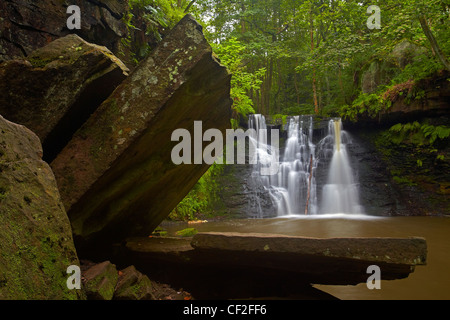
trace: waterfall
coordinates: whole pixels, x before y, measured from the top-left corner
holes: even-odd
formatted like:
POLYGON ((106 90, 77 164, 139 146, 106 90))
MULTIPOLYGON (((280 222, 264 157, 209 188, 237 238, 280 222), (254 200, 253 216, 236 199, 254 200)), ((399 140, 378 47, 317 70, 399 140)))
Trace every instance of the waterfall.
MULTIPOLYGON (((315 145, 313 141, 314 123, 312 117, 298 116, 289 118, 287 125, 287 138, 283 156, 280 161, 278 173, 270 176, 261 176, 258 171, 260 165, 256 164, 252 176, 255 182, 263 185, 269 194, 276 209, 277 216, 288 216, 311 215, 322 213, 362 213, 362 209, 359 203, 358 187, 349 162, 346 146, 349 140, 347 133, 342 130, 342 124, 340 120, 332 120, 328 121, 327 135, 315 145), (330 158, 327 180, 323 188, 318 187, 316 181, 316 172, 321 161, 327 162, 330 158), (322 191, 322 199, 320 207, 318 201, 318 190, 322 191)), ((268 150, 267 127, 264 115, 252 115, 249 119, 249 128, 255 129, 256 133, 251 139, 258 147, 258 157, 260 157, 261 149, 268 150)))
POLYGON ((359 190, 351 167, 346 145, 349 140, 346 132, 342 130, 342 123, 340 119, 330 121, 329 132, 329 137, 333 137, 333 154, 329 168, 327 181, 323 188, 322 203, 321 213, 362 213, 363 209, 359 204, 359 190))

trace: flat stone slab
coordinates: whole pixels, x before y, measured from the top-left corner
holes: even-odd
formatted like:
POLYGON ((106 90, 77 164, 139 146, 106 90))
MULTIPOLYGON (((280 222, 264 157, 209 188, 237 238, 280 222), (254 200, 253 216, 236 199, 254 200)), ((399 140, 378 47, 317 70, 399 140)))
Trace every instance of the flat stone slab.
POLYGON ((367 273, 368 266, 376 265, 381 268, 381 280, 393 280, 406 278, 414 271, 416 266, 425 265, 427 260, 427 244, 424 238, 309 238, 270 234, 240 233, 198 233, 192 238, 173 238, 157 237, 128 239, 117 258, 134 264, 145 272, 160 277, 160 281, 173 282, 184 288, 188 288, 198 298, 228 298, 268 296, 308 296, 312 298, 329 299, 315 292, 309 292, 311 284, 340 285, 354 285, 367 282, 372 273, 367 273))
POLYGON ((413 266, 426 264, 427 248, 426 240, 422 238, 320 238, 295 237, 282 235, 248 233, 250 234, 234 233, 200 233, 194 236, 191 245, 198 250, 217 250, 233 252, 247 252, 271 254, 292 254, 304 256, 310 256, 333 259, 334 258, 346 259, 404 265, 409 265, 413 266))
POLYGON ((210 255, 213 262, 221 264, 227 262, 240 267, 273 270, 299 274, 310 283, 319 284, 352 285, 366 282, 368 278, 367 268, 373 264, 381 268, 382 280, 392 280, 406 278, 414 271, 416 265, 426 265, 427 249, 426 239, 420 238, 316 238, 294 237, 281 235, 261 234, 215 233, 199 233, 193 239, 191 244, 198 253, 205 256, 210 255))

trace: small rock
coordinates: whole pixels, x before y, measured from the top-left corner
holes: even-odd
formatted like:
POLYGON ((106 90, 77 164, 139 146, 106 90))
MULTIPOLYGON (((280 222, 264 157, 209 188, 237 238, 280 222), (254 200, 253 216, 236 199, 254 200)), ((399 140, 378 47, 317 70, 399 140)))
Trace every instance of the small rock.
POLYGON ((114 300, 154 300, 152 292, 152 284, 149 278, 138 271, 136 269, 133 265, 125 269, 120 271, 121 275, 119 278, 114 296, 114 300))
POLYGON ((95 265, 88 269, 83 275, 85 283, 84 284, 85 289, 88 300, 112 300, 114 294, 115 288, 118 282, 118 273, 115 265, 109 261, 105 261, 105 262, 95 265))

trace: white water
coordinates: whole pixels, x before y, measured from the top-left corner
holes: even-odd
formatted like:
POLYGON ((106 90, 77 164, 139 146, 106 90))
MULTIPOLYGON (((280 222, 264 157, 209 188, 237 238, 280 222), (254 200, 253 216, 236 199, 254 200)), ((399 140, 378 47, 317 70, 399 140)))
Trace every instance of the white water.
MULTIPOLYGON (((346 132, 342 130, 341 120, 330 120, 327 135, 316 146, 313 142, 313 118, 296 116, 289 119, 288 126, 288 136, 283 156, 279 165, 279 170, 277 174, 270 176, 262 176, 258 174, 260 165, 256 165, 253 177, 267 189, 276 208, 278 217, 324 214, 353 214, 364 213, 359 203, 359 197, 358 186, 350 165, 346 145, 349 140, 346 132), (331 158, 327 181, 321 191, 316 182, 316 173, 319 162, 331 158), (318 189, 322 192, 322 203, 318 205, 318 189)), ((249 127, 257 130, 255 140, 258 146, 258 157, 262 156, 260 150, 267 150, 267 128, 264 116, 260 115, 252 115, 249 121, 249 127)), ((267 165, 268 157, 264 157, 265 165, 267 165)), ((275 161, 272 156, 270 161, 275 161)))
POLYGON ((351 168, 347 151, 346 144, 349 140, 346 132, 342 130, 342 124, 340 120, 331 120, 329 126, 329 136, 334 137, 333 148, 333 154, 329 169, 327 182, 323 189, 322 204, 321 213, 350 213, 354 214, 363 212, 362 208, 359 204, 359 193, 358 186, 351 168))

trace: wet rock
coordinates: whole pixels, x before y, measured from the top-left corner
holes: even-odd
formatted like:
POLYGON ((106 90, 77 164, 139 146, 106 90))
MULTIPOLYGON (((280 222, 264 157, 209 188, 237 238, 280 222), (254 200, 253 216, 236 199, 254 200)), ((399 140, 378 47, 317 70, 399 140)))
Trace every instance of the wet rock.
POLYGON ((57 300, 84 298, 82 292, 75 290, 68 290, 66 283, 68 276, 66 272, 68 267, 72 265, 79 265, 76 249, 73 242, 70 223, 61 200, 54 176, 48 164, 42 161, 42 148, 38 137, 25 127, 9 122, 0 116, 0 300, 7 299, 53 299, 57 300))
POLYGON ((24 60, 12 60, 0 64, 0 91, 4 94, 0 95, 0 113, 9 120, 23 125, 36 133, 43 143, 46 160, 51 160, 95 109, 100 105, 127 76, 128 68, 106 48, 89 43, 75 35, 70 35, 54 41, 42 48, 34 51, 24 60))
POLYGON ((214 264, 226 263, 243 268, 259 268, 298 273, 299 278, 304 278, 310 283, 351 285, 367 281, 367 275, 366 271, 368 266, 377 265, 383 270, 383 280, 401 279, 407 277, 417 265, 425 265, 427 258, 427 244, 424 238, 329 238, 325 239, 263 234, 219 233, 198 233, 192 240, 191 244, 196 252, 196 259, 209 257, 209 263, 214 264))
POLYGON ((99 264, 93 266, 83 273, 84 283, 84 289, 89 300, 112 300, 117 282, 118 282, 118 272, 115 265, 108 261, 106 261, 99 264))
POLYGON ((129 266, 119 272, 119 279, 115 290, 114 297, 115 300, 155 300, 152 291, 152 284, 149 278, 138 271, 136 269, 134 266, 129 266))
POLYGON ((68 5, 79 5, 81 13, 81 30, 74 30, 81 36, 89 41, 105 46, 117 54, 120 47, 120 40, 128 31, 122 18, 128 7, 128 0, 101 0, 45 1, 17 0, 0 1, 0 60, 6 60, 24 57, 36 49, 44 46, 50 42, 73 32, 67 29, 66 23, 70 15, 66 13, 68 5))
POLYGON ((192 136, 194 121, 203 121, 203 132, 214 127, 224 132, 230 125, 231 108, 230 89, 230 73, 216 61, 198 23, 188 14, 159 45, 133 72, 96 111, 85 123, 51 165, 57 178, 63 201, 72 223, 74 233, 80 243, 97 240, 96 244, 101 243, 114 243, 130 235, 149 235, 153 230, 189 192, 198 180, 208 169, 209 165, 174 165, 171 159, 171 152, 177 143, 170 140, 174 130, 182 128, 189 130, 192 136))

